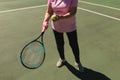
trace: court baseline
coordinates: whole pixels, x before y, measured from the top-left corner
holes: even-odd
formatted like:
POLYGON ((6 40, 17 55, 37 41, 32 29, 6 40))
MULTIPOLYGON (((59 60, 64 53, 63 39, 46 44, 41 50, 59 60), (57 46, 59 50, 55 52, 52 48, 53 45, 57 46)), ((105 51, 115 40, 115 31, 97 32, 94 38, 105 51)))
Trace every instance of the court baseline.
MULTIPOLYGON (((44 7, 48 5, 37 5, 39 6, 34 6, 21 8, 13 9, 0 11, 0 14, 5 13, 13 12, 18 11, 31 9, 44 7)), ((105 17, 115 20, 120 21, 120 19, 115 17, 104 14, 94 11, 83 8, 78 7, 78 9, 89 12, 95 14, 105 17)), ((81 2, 80 0, 79 3, 81 2)), ((95 5, 97 5, 96 3, 95 5)), ((113 7, 112 9, 114 9, 113 7)), ((102 6, 102 5, 101 4, 101 6, 102 6)), ((104 7, 104 6, 103 5, 103 7, 104 7)), ((116 9, 116 8, 115 7, 115 9, 116 9)), ((118 9, 117 8, 117 10, 118 10, 118 9)))

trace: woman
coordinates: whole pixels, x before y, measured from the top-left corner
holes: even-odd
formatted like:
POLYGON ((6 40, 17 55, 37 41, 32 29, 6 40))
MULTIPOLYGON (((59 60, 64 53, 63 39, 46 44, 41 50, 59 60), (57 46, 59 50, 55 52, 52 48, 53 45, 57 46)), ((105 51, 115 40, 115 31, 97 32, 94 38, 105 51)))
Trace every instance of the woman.
POLYGON ((42 31, 45 31, 47 29, 48 25, 48 23, 52 15, 55 15, 57 18, 56 19, 51 21, 51 23, 54 34, 57 46, 58 51, 60 56, 60 58, 57 63, 56 66, 58 67, 62 67, 66 61, 65 59, 64 52, 64 38, 63 34, 66 33, 69 41, 69 43, 72 49, 75 59, 75 64, 82 73, 83 69, 83 68, 80 62, 79 53, 79 48, 77 38, 76 22, 76 18, 75 15, 77 10, 77 6, 78 0, 48 0, 48 5, 45 16, 43 23, 43 27, 42 31))

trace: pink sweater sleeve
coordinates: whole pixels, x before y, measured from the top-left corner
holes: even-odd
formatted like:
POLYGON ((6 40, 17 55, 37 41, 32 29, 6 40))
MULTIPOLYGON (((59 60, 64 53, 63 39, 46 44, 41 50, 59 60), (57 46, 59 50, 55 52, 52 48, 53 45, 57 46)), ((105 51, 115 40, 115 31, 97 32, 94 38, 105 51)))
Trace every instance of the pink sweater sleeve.
POLYGON ((71 5, 72 6, 76 6, 77 8, 78 0, 72 0, 71 5))

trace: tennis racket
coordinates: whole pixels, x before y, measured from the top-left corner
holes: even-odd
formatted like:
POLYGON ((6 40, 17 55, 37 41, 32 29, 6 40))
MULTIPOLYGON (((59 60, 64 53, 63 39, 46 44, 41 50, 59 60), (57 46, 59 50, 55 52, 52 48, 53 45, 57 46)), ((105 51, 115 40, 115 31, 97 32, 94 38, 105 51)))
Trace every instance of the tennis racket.
POLYGON ((45 57, 45 49, 43 40, 43 36, 44 32, 43 32, 39 35, 41 36, 39 36, 34 40, 26 44, 23 48, 20 54, 20 61, 23 66, 29 69, 35 69, 40 67, 44 61, 45 57))

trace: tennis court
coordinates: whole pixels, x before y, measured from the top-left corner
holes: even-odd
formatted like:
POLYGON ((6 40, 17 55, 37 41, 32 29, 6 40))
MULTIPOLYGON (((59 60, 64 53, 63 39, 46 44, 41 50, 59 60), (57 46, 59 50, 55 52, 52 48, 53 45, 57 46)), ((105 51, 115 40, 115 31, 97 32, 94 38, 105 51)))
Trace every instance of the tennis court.
POLYGON ((20 64, 19 57, 20 52, 26 42, 30 41, 35 38, 40 34, 41 30, 42 23, 46 7, 47 1, 48 0, 0 0, 0 80, 94 80, 110 80, 108 79, 102 79, 106 77, 111 79, 112 80, 119 80, 120 78, 119 73, 120 75, 120 69, 119 71, 120 65, 119 63, 120 59, 120 6, 120 1, 118 0, 100 1, 102 0, 87 0, 79 1, 77 15, 77 22, 78 36, 81 55, 81 61, 84 66, 85 66, 86 70, 87 73, 82 74, 77 71, 76 70, 74 64, 74 58, 66 36, 65 37, 65 52, 66 58, 69 63, 68 65, 59 69, 56 67, 56 63, 59 57, 57 52, 53 34, 51 27, 50 25, 49 28, 45 34, 44 39, 46 50, 46 58, 44 64, 39 68, 35 70, 29 70, 25 68, 20 64), (99 77, 96 77, 97 74, 99 74, 99 77))

